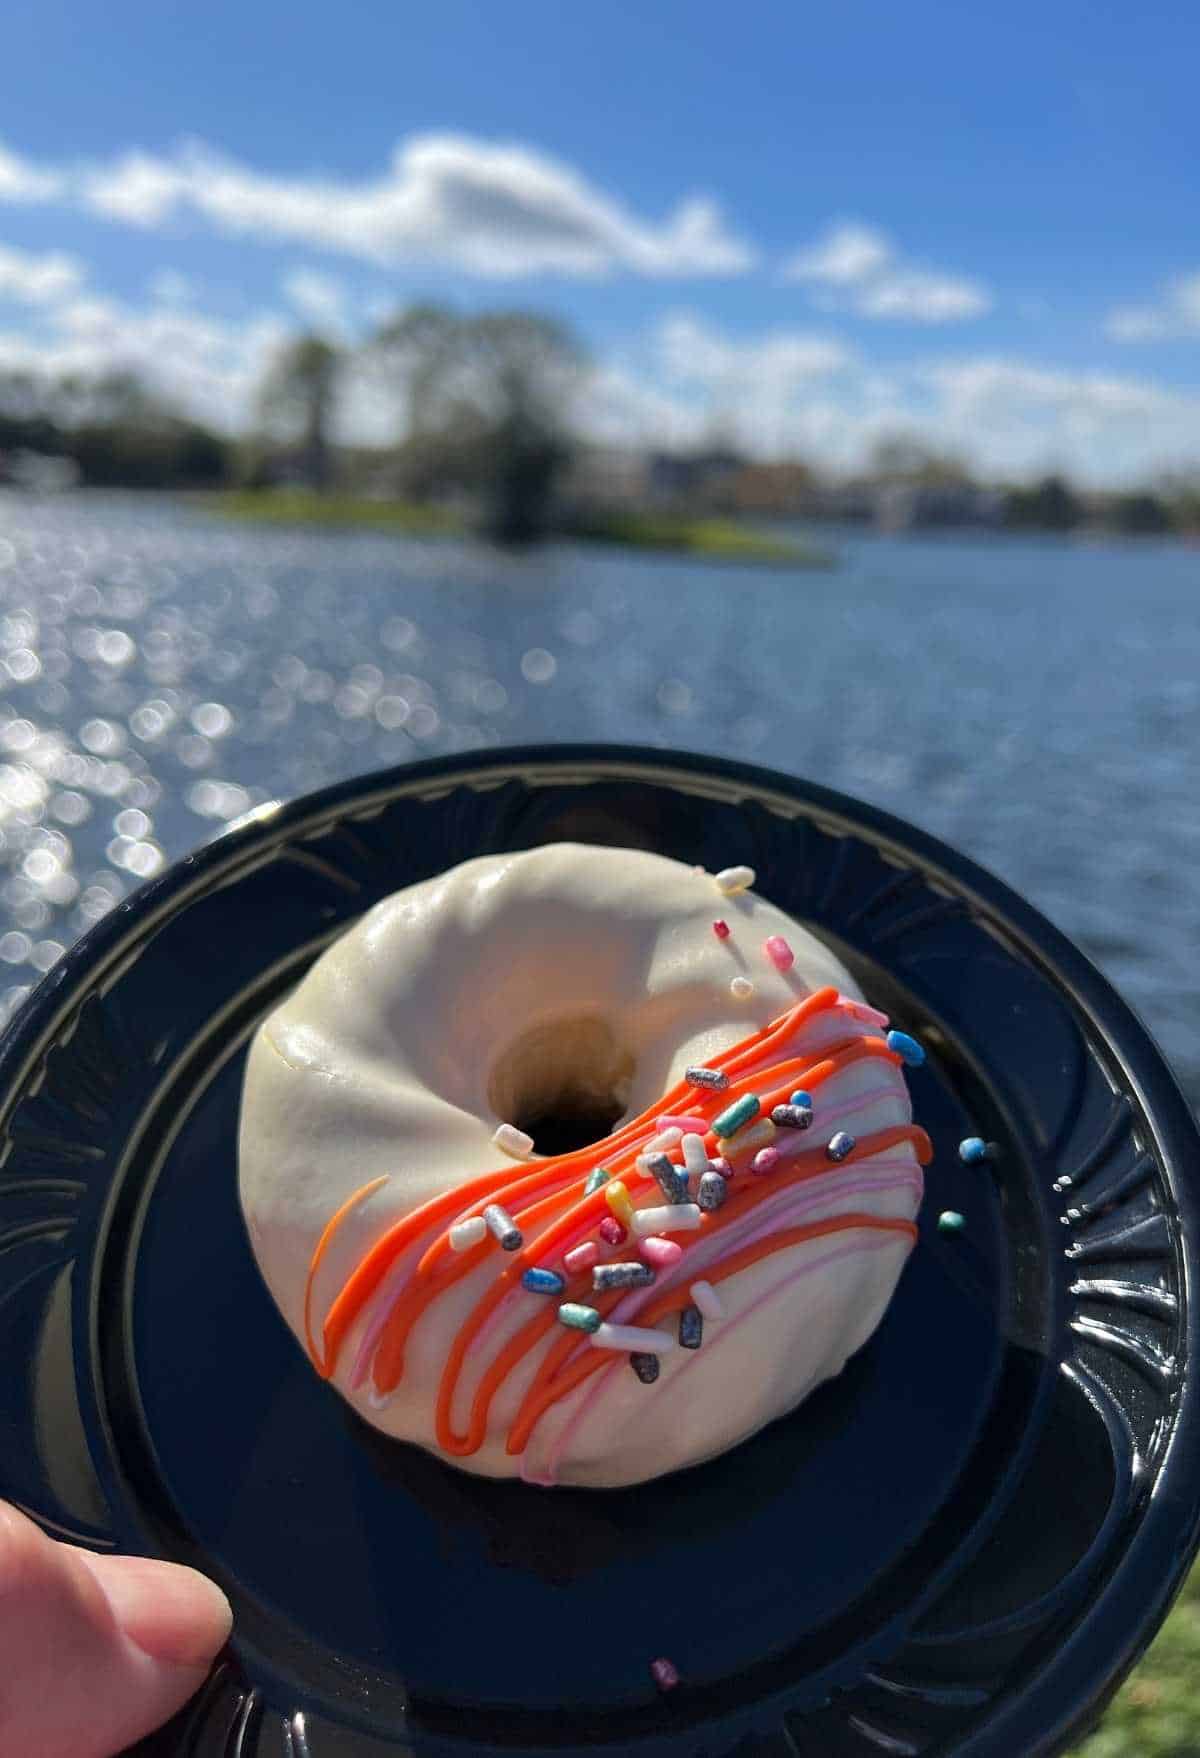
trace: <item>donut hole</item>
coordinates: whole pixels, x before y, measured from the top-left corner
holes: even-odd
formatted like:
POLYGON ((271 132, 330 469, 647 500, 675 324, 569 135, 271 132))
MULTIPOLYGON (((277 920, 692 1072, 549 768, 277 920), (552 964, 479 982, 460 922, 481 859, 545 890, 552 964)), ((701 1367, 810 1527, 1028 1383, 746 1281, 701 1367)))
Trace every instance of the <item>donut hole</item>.
POLYGON ((536 1151, 546 1155, 565 1154, 604 1138, 627 1110, 636 1061, 606 1021, 588 1015, 554 1019, 529 1028, 499 1054, 489 1075, 488 1101, 497 1118, 515 1125, 532 1137, 536 1151))

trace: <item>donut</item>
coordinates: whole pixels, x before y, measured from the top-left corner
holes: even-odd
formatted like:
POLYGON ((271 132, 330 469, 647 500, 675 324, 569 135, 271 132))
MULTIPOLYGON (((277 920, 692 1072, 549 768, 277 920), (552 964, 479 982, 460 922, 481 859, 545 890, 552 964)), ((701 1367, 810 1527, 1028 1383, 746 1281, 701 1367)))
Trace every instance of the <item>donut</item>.
POLYGON ((239 1192, 250 1243, 269 1292, 318 1373, 373 1426, 480 1475, 599 1488, 634 1484, 717 1456, 794 1407, 866 1342, 880 1322, 913 1246, 930 1142, 913 1120, 903 1065, 921 1054, 914 1040, 892 1032, 829 948, 754 891, 748 867, 711 874, 642 850, 556 844, 470 861, 383 900, 329 948, 257 1030, 248 1057, 240 1119, 239 1192))

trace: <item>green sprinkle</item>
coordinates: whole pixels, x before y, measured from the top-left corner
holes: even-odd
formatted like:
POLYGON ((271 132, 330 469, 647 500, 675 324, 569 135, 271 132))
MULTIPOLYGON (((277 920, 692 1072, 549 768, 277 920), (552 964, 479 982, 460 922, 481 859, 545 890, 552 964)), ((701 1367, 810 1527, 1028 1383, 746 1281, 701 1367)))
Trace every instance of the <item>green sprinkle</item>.
POLYGON ((965 1220, 962 1214, 956 1211, 946 1210, 939 1215, 937 1224, 940 1232, 947 1234, 959 1234, 965 1229, 965 1220))
POLYGON ((584 1195, 590 1195, 607 1183, 611 1175, 609 1171, 603 1166, 598 1166, 589 1174, 584 1187, 584 1195))
POLYGON ((731 1136, 746 1123, 758 1115, 760 1108, 759 1098, 751 1093, 747 1093, 732 1103, 713 1120, 711 1127, 716 1136, 726 1138, 731 1136))
POLYGON ((557 1316, 565 1326, 591 1334, 596 1332, 600 1327, 602 1320, 600 1312, 594 1308, 580 1303, 566 1302, 559 1306, 557 1316))

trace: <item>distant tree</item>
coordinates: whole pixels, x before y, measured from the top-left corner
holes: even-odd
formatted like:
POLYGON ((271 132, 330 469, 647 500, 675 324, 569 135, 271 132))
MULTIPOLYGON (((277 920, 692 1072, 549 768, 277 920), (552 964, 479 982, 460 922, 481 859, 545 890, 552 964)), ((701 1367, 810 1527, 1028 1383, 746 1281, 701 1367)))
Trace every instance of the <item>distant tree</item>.
POLYGON ((545 528, 557 476, 570 454, 568 411, 584 365, 583 351, 571 332, 557 320, 534 313, 497 311, 464 316, 442 307, 422 305, 401 313, 382 327, 372 347, 395 387, 405 434, 398 457, 401 480, 408 491, 424 498, 446 489, 469 489, 481 498, 487 530, 501 540, 519 542, 535 537, 545 528))
POLYGON ((1016 528, 1038 529, 1062 533, 1074 529, 1081 522, 1083 511, 1079 498, 1063 478, 1051 474, 1033 487, 1010 490, 1005 500, 1004 517, 1007 524, 1016 528))
POLYGON ((368 348, 372 364, 382 376, 398 407, 398 440, 402 441, 434 431, 444 418, 443 402, 447 379, 452 373, 460 337, 460 319, 451 309, 431 302, 414 304, 384 323, 368 348))
POLYGON ((259 391, 259 412, 264 425, 270 430, 298 437, 300 468, 307 484, 320 492, 329 486, 332 474, 331 428, 340 381, 342 361, 338 348, 316 334, 301 336, 287 344, 271 365, 259 391))
POLYGON ((1159 496, 1147 491, 1138 491, 1115 496, 1108 510, 1107 522, 1117 531, 1127 535, 1163 535, 1172 529, 1171 511, 1159 496))
POLYGON ((1200 532, 1200 467, 1190 470, 1180 469, 1164 473, 1156 485, 1156 493, 1167 508, 1174 528, 1187 533, 1200 532))
POLYGON ((971 482, 971 473, 964 461, 949 453, 940 453, 915 435, 896 434, 879 439, 871 451, 867 475, 888 482, 898 482, 914 486, 944 486, 965 484, 971 482))
POLYGON ((48 385, 32 373, 23 369, 0 373, 0 451, 26 450, 59 456, 64 448, 64 435, 49 411, 48 385))

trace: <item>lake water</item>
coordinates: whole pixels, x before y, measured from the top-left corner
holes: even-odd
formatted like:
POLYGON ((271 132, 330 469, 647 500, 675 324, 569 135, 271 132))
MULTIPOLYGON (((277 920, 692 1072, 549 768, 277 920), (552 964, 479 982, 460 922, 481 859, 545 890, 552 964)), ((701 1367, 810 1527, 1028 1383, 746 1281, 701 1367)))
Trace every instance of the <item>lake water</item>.
POLYGON ((72 940, 138 883, 258 801, 295 794, 367 769, 447 751, 541 739, 633 740, 733 755, 781 767, 878 803, 958 845, 1025 893, 1092 956, 1146 1019, 1200 1105, 1200 1024, 1195 999, 1200 940, 1200 552, 1169 545, 1088 546, 1012 539, 838 537, 843 566, 827 575, 739 568, 564 545, 515 559, 467 544, 247 529, 157 500, 0 497, 0 1022, 72 940))

